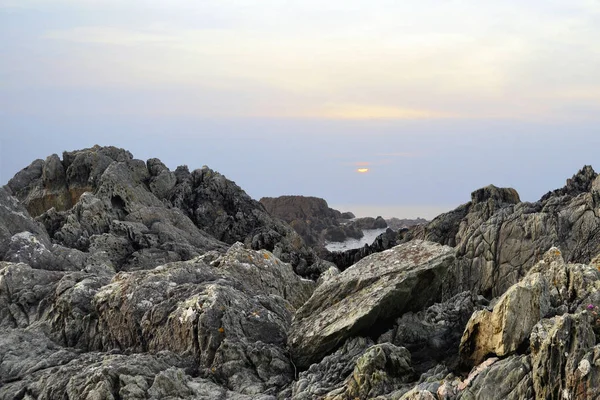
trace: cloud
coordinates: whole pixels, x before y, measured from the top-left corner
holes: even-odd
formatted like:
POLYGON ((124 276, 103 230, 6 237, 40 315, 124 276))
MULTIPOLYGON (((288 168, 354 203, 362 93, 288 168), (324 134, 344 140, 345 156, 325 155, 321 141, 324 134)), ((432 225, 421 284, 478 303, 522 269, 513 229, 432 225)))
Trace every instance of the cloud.
POLYGON ((146 44, 159 45, 172 45, 177 43, 177 37, 172 35, 130 30, 112 27, 78 27, 66 30, 51 30, 41 36, 45 39, 59 40, 83 44, 97 44, 123 46, 130 46, 146 44))
MULTIPOLYGON (((169 95, 168 107, 158 107, 157 112, 172 115, 235 116, 356 120, 509 119, 554 119, 580 115, 564 105, 577 105, 599 111, 600 53, 595 38, 600 37, 596 0, 485 3, 426 0, 420 3, 383 0, 366 3, 356 0, 321 2, 310 0, 299 2, 228 0, 216 2, 162 1, 70 0, 0 0, 0 6, 43 8, 61 21, 27 45, 27 52, 5 56, 15 65, 0 66, 0 73, 9 69, 14 86, 72 87, 82 89, 138 90, 146 95, 160 96, 164 87, 178 88, 181 92, 169 95), (77 15, 85 7, 87 25, 77 26, 77 15), (112 9, 115 19, 105 17, 112 9), (204 93, 210 93, 212 100, 206 100, 204 93)), ((148 110, 140 100, 138 113, 148 110)))
POLYGON ((415 157, 419 154, 411 152, 392 152, 390 153, 380 153, 376 154, 376 156, 381 157, 415 157))

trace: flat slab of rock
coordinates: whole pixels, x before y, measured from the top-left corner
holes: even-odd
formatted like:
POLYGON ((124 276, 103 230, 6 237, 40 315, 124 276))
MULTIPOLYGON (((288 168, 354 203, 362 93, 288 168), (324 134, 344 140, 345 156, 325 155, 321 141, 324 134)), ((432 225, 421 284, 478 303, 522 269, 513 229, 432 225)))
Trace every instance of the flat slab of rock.
POLYGON ((348 338, 360 335, 370 336, 380 329, 385 329, 386 325, 392 326, 394 320, 405 312, 421 309, 440 299, 442 282, 450 265, 454 262, 454 250, 450 247, 430 242, 416 240, 367 257, 318 287, 311 298, 297 311, 289 336, 289 342, 294 360, 300 368, 305 368, 332 352, 348 338))

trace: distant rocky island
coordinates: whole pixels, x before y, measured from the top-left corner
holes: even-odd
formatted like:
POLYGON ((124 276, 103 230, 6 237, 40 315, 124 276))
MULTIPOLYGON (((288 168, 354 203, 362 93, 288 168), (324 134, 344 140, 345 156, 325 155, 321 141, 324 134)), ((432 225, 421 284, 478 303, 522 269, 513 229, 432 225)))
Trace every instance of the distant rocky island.
POLYGON ((319 248, 324 246, 328 242, 343 242, 349 239, 359 239, 363 237, 365 230, 374 230, 390 228, 396 230, 427 223, 426 219, 403 219, 393 218, 386 220, 379 216, 375 217, 362 217, 358 218, 350 211, 343 212, 330 208, 324 199, 314 197, 290 195, 273 198, 261 198, 260 201, 268 213, 285 221, 302 237, 307 245, 319 248))
POLYGON ((600 176, 588 165, 536 202, 522 202, 516 190, 491 185, 474 191, 469 202, 428 222, 354 218, 353 214, 331 209, 323 198, 292 196, 254 200, 230 179, 207 167, 191 170, 184 165, 172 171, 157 159, 139 160, 122 148, 96 146, 35 160, 0 189, 0 399, 188 399, 243 400, 316 399, 339 400, 370 399, 600 399, 600 176), (326 242, 356 237, 372 227, 387 230, 367 246, 342 252, 329 252, 324 246, 326 242))

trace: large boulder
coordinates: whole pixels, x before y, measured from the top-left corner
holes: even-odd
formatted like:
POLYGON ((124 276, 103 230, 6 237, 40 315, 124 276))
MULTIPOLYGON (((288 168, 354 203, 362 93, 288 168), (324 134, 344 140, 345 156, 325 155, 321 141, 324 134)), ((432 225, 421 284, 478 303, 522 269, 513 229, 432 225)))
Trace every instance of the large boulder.
POLYGON ((492 311, 484 310, 477 311, 471 316, 461 340, 459 351, 463 359, 467 364, 476 365, 482 362, 484 358, 491 355, 504 356, 515 352, 529 336, 532 328, 537 324, 540 319, 546 316, 550 309, 550 298, 548 285, 541 274, 532 274, 510 288, 498 301, 492 311))
POLYGON ((313 295, 296 313, 289 337, 289 342, 294 360, 300 368, 306 368, 334 350, 348 338, 355 336, 381 334, 392 326, 394 320, 405 312, 418 310, 433 303, 441 298, 442 283, 448 269, 454 261, 454 253, 451 248, 430 242, 414 241, 368 257, 362 260, 342 273, 331 278, 318 287, 313 295))

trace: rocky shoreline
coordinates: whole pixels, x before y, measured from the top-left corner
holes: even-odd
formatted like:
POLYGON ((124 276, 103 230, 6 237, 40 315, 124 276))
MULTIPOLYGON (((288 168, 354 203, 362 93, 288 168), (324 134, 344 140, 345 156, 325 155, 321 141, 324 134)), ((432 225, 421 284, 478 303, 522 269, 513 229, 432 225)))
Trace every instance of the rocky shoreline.
MULTIPOLYGON (((249 196, 233 182, 207 167, 191 171, 184 165, 171 172, 159 159, 137 160, 127 150, 99 146, 35 161, 0 189, 0 399, 339 399, 600 399, 600 179, 591 167, 584 167, 560 189, 550 192, 537 202, 521 202, 516 190, 489 186, 471 193, 471 201, 424 224, 384 233, 371 246, 329 257, 308 243, 295 227, 249 196)), ((306 203, 337 220, 343 218, 317 200, 306 203)), ((291 216, 305 221, 307 214, 291 216)))

